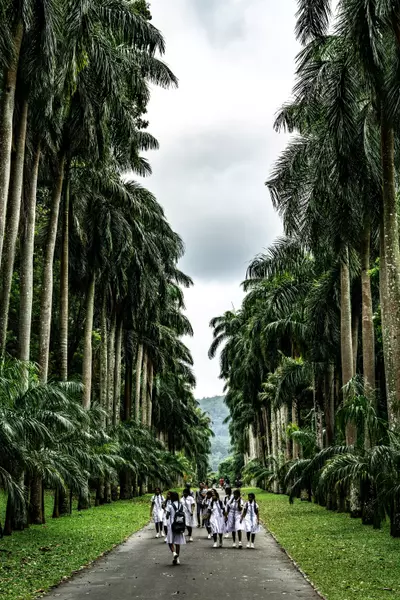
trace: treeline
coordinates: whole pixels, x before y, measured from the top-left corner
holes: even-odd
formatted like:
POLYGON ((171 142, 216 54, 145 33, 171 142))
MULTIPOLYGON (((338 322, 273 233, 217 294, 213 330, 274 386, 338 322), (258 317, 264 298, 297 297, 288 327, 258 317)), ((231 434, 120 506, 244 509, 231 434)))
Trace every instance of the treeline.
POLYGON ((161 59, 166 47, 162 34, 151 22, 149 6, 142 0, 5 0, 0 7, 1 40, 0 45, 0 330, 0 487, 7 495, 6 533, 44 521, 44 490, 55 490, 54 517, 69 511, 68 495, 79 497, 79 508, 87 507, 91 490, 96 490, 96 504, 120 497, 128 498, 146 488, 148 482, 162 481, 170 483, 183 474, 206 476, 210 434, 208 418, 203 414, 193 396, 192 356, 180 338, 193 332, 184 312, 183 289, 193 282, 176 266, 184 251, 182 239, 172 230, 157 199, 132 178, 151 174, 150 164, 139 153, 159 147, 157 140, 147 131, 146 110, 152 84, 166 88, 177 87, 177 78, 161 59))
POLYGON ((228 386, 226 401, 230 409, 232 434, 237 454, 245 457, 247 479, 257 479, 277 492, 287 492, 292 500, 303 495, 333 510, 345 510, 378 528, 385 517, 390 519, 392 536, 400 536, 400 430, 400 257, 398 224, 399 122, 399 16, 393 3, 359 1, 341 0, 333 17, 329 0, 314 2, 299 0, 296 33, 303 47, 297 58, 296 82, 291 100, 278 112, 274 128, 294 134, 276 163, 267 185, 275 208, 283 218, 284 236, 251 262, 244 285, 247 293, 241 309, 213 319, 214 341, 209 352, 212 358, 222 344, 221 373, 228 386))

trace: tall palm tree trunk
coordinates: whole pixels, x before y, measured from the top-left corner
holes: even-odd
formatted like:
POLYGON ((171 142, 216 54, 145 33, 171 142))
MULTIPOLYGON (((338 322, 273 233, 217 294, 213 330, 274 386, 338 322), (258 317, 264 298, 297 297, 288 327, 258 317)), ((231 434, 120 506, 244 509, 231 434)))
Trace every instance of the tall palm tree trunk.
POLYGON ((142 410, 141 421, 143 425, 147 425, 147 412, 148 398, 147 389, 148 371, 147 367, 148 361, 148 356, 147 351, 148 350, 144 349, 142 371, 142 379, 141 402, 141 408, 142 410))
POLYGON ((382 214, 383 230, 381 234, 382 248, 384 255, 385 267, 385 276, 381 278, 383 285, 382 294, 384 301, 382 305, 384 326, 388 330, 386 342, 385 367, 388 371, 387 380, 388 387, 387 392, 389 425, 391 429, 396 428, 400 423, 400 275, 400 259, 399 238, 395 181, 394 152, 394 136, 393 129, 386 124, 383 117, 381 132, 382 178, 382 195, 383 207, 382 214))
POLYGON ((107 315, 107 296, 106 291, 103 291, 101 314, 101 334, 100 357, 100 404, 103 410, 107 410, 107 401, 108 379, 108 338, 107 315))
POLYGON ((23 23, 20 19, 16 24, 14 31, 13 42, 13 59, 10 67, 5 70, 3 75, 1 96, 0 113, 0 265, 2 258, 7 206, 9 191, 11 164, 11 154, 13 135, 13 121, 17 80, 17 76, 21 47, 23 36, 23 23))
POLYGON ((87 411, 90 407, 91 403, 92 371, 92 341, 93 321, 94 309, 95 287, 96 278, 94 271, 91 276, 87 292, 86 303, 86 316, 84 332, 83 364, 82 371, 82 378, 84 387, 83 394, 83 406, 87 411))
POLYGON ((10 298, 14 266, 16 247, 20 217, 24 171, 26 138, 28 114, 28 104, 25 100, 22 105, 16 140, 16 149, 15 156, 12 167, 12 184, 9 190, 9 194, 6 219, 7 225, 4 241, 0 273, 1 288, 0 293, 0 355, 4 354, 6 344, 10 298))
POLYGON ((59 167, 57 177, 53 187, 51 211, 49 220, 43 267, 41 298, 40 325, 39 336, 39 356, 40 376, 43 383, 47 382, 48 374, 52 309, 53 287, 53 267, 60 203, 63 185, 65 161, 65 156, 62 156, 59 163, 59 167))
POLYGON ((334 442, 335 430, 334 432, 335 416, 335 400, 334 391, 335 385, 334 368, 334 364, 328 364, 324 379, 324 409, 325 417, 326 439, 326 446, 331 446, 334 442))
POLYGON ((113 426, 115 426, 119 423, 120 419, 120 412, 121 390, 121 364, 122 342, 123 324, 122 319, 118 319, 116 330, 115 349, 114 381, 114 391, 113 414, 113 426))
POLYGON ((133 365, 132 354, 129 350, 129 342, 130 332, 126 331, 125 338, 125 374, 124 397, 124 420, 127 421, 131 419, 132 413, 132 397, 133 389, 132 391, 133 379, 133 365))
POLYGON ((33 288, 33 275, 36 205, 37 185, 41 152, 39 143, 33 155, 33 160, 26 155, 24 174, 24 220, 20 240, 20 299, 19 322, 19 358, 23 361, 29 361, 30 357, 31 324, 32 318, 33 288))
MULTIPOLYGON (((346 255, 341 264, 340 278, 341 286, 341 350, 342 372, 342 385, 344 386, 353 378, 353 360, 352 337, 352 323, 351 304, 350 277, 348 261, 348 249, 346 255)), ((346 441, 347 445, 353 445, 356 440, 356 429, 353 423, 348 423, 346 430, 346 441)))
POLYGON ((69 219, 70 197, 70 178, 69 169, 67 169, 66 178, 66 184, 63 215, 62 244, 61 259, 60 284, 60 353, 61 381, 67 381, 68 375, 68 334, 69 304, 69 219))
MULTIPOLYGON (((360 254, 361 264, 362 296, 362 346, 363 368, 364 383, 367 396, 374 407, 376 405, 375 388, 375 339, 373 317, 373 309, 371 285, 369 272, 370 266, 370 228, 368 225, 365 229, 362 241, 360 254)), ((374 441, 369 439, 369 435, 366 431, 366 436, 365 443, 368 448, 374 441)))
MULTIPOLYGON (((271 408, 271 433, 272 445, 273 467, 273 471, 276 476, 279 468, 279 461, 278 438, 278 425, 277 412, 275 408, 271 408)), ((279 487, 277 479, 275 477, 273 484, 273 491, 277 494, 279 490, 279 487)))
POLYGON ((154 368, 153 363, 149 357, 148 362, 148 392, 147 415, 147 424, 150 428, 152 425, 152 399, 153 395, 154 373, 154 368))
POLYGON ((360 317, 358 309, 353 312, 352 319, 352 341, 353 363, 353 375, 357 374, 358 351, 359 341, 359 335, 360 317))
POLYGON ((143 344, 139 343, 138 345, 136 365, 136 371, 135 394, 135 419, 138 423, 140 419, 140 399, 141 383, 141 379, 143 359, 143 344))
MULTIPOLYGON (((293 398, 292 405, 292 421, 293 425, 297 426, 299 425, 298 420, 298 411, 297 400, 293 398)), ((299 459, 300 447, 298 443, 294 438, 292 441, 292 451, 293 459, 299 459)))
POLYGON ((107 410, 108 424, 111 425, 113 421, 113 407, 114 399, 115 379, 114 381, 115 373, 115 348, 116 326, 116 314, 114 309, 112 313, 110 325, 110 331, 108 341, 108 382, 107 399, 108 397, 107 410))

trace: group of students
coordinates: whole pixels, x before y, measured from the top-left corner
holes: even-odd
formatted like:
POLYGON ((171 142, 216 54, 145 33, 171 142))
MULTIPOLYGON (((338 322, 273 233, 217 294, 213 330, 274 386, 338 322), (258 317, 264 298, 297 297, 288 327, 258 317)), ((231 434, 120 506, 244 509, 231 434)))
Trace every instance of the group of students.
POLYGON ((228 538, 231 533, 234 548, 242 549, 242 532, 246 531, 247 543, 247 548, 253 549, 256 535, 260 529, 259 521, 260 517, 258 505, 254 493, 248 494, 248 500, 244 501, 239 490, 232 491, 230 487, 225 487, 225 496, 222 501, 216 489, 209 489, 206 484, 200 483, 195 499, 189 485, 185 487, 181 499, 177 492, 168 492, 164 498, 160 488, 156 488, 155 493, 151 500, 151 516, 155 524, 156 532, 156 539, 165 534, 165 541, 173 555, 173 565, 180 564, 180 547, 187 542, 193 542, 193 527, 206 527, 208 539, 214 539, 213 548, 223 547, 223 537, 228 538), (184 534, 187 528, 187 540, 184 534))

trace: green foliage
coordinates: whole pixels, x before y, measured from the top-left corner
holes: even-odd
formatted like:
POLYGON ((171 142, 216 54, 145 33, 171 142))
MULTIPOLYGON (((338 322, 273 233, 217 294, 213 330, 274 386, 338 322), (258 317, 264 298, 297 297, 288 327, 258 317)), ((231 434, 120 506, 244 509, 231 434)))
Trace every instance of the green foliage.
MULTIPOLYGON (((69 578, 74 572, 84 568, 91 562, 123 541, 130 535, 144 526, 148 521, 149 510, 148 497, 131 501, 124 501, 91 509, 81 512, 74 510, 72 515, 56 520, 48 519, 47 525, 34 527, 22 532, 15 533, 13 537, 0 540, 0 595, 3 600, 32 600, 65 578, 69 578)), ((47 518, 51 516, 52 504, 52 495, 46 495, 47 518)))

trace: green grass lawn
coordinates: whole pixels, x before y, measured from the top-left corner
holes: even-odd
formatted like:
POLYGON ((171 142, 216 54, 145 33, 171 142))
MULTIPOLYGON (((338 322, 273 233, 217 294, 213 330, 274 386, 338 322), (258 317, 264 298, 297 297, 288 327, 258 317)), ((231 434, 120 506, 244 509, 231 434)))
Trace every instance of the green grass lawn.
POLYGON ((51 519, 52 509, 52 499, 50 495, 46 500, 47 524, 42 526, 33 526, 23 532, 14 533, 11 537, 0 540, 0 599, 5 600, 31 600, 69 576, 126 539, 129 535, 143 527, 149 521, 149 497, 128 501, 122 501, 80 512, 74 510, 72 515, 55 520, 51 519))
POLYGON ((362 525, 360 520, 352 520, 348 515, 333 513, 314 504, 296 501, 294 505, 290 505, 287 497, 270 494, 255 490, 260 508, 262 521, 325 597, 329 600, 380 600, 392 598, 400 599, 400 540, 390 538, 388 524, 381 530, 374 530, 370 527, 362 525))

